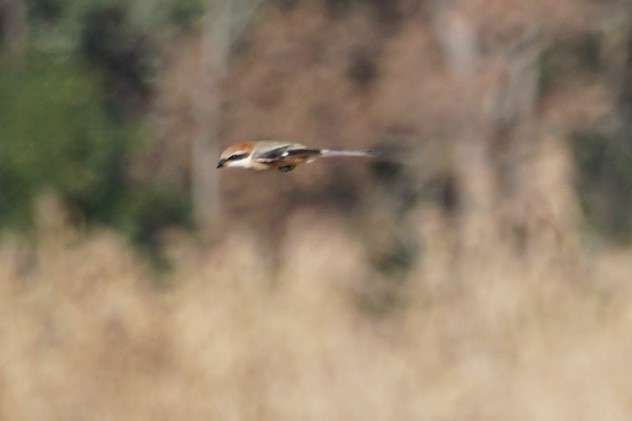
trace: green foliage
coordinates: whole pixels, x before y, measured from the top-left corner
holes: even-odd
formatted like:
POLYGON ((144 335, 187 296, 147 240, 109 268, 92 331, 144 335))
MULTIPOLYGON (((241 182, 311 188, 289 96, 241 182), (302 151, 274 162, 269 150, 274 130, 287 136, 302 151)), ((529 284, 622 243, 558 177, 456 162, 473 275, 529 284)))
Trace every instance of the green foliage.
POLYGON ((126 178, 127 163, 132 159, 138 133, 137 124, 130 123, 122 124, 119 119, 114 119, 106 106, 101 90, 102 82, 95 72, 75 60, 59 60, 48 54, 30 53, 19 65, 6 60, 0 61, 0 125, 2 132, 0 143, 0 225, 20 229, 28 229, 32 223, 30 213, 33 199, 43 191, 53 191, 89 222, 94 221, 120 228, 132 239, 140 243, 151 242, 156 230, 166 225, 187 223, 189 216, 187 194, 177 192, 157 191, 154 187, 133 185, 126 178))
POLYGON ((110 122, 100 101, 98 80, 75 63, 66 60, 58 61, 44 54, 31 53, 20 64, 12 63, 5 58, 0 64, 0 125, 2 132, 0 155, 0 221, 21 226, 28 225, 31 198, 42 190, 52 189, 71 201, 84 202, 93 201, 103 194, 103 186, 117 165, 116 151, 128 140, 122 130, 110 122))
POLYGON ((168 10, 166 15, 167 21, 180 30, 189 30, 193 25, 204 13, 204 0, 181 0, 173 2, 171 7, 168 10))
POLYGON ((632 234, 632 171, 632 128, 627 125, 613 135, 607 136, 598 132, 587 132, 576 135, 575 140, 575 158, 578 165, 579 175, 578 181, 580 197, 590 223, 600 231, 612 238, 619 241, 629 241, 632 234))
POLYGON ((177 30, 174 25, 186 25, 202 4, 197 0, 182 2, 167 0, 131 1, 90 0, 79 2, 68 0, 32 0, 26 3, 29 27, 30 44, 24 57, 0 56, 0 227, 27 231, 33 224, 31 212, 34 198, 42 192, 54 192, 83 220, 108 225, 123 230, 134 242, 153 249, 156 244, 156 233, 167 225, 190 225, 190 203, 188 192, 170 190, 158 185, 133 183, 127 176, 127 170, 135 158, 142 120, 152 93, 151 80, 156 70, 157 46, 177 30))
POLYGON ((544 51, 539 58, 540 75, 539 86, 540 95, 546 95, 569 79, 569 74, 575 76, 580 73, 585 74, 593 74, 599 72, 600 68, 600 59, 599 52, 600 40, 598 36, 593 34, 587 34, 582 37, 555 43, 544 51))
POLYGON ((162 229, 168 226, 180 226, 191 227, 193 223, 189 196, 187 192, 157 186, 140 189, 128 190, 123 201, 120 202, 121 208, 111 213, 116 219, 112 221, 112 225, 116 226, 123 230, 134 243, 141 245, 155 257, 158 257, 160 244, 158 235, 162 229))
POLYGON ((82 40, 82 32, 85 28, 88 16, 106 10, 121 10, 125 18, 125 30, 131 32, 142 33, 147 37, 156 40, 171 36, 191 27, 203 13, 207 2, 203 0, 88 0, 76 1, 72 0, 28 0, 27 5, 27 10, 32 29, 35 31, 35 42, 46 45, 54 44, 57 48, 76 49, 82 40))

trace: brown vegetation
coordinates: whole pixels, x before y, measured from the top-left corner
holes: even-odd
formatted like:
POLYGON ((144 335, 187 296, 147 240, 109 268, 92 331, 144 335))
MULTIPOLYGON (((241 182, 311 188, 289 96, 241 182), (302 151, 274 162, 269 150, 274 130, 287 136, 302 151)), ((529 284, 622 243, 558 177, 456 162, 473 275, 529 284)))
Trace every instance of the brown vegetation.
POLYGON ((558 420, 625 419, 632 413, 632 378, 627 367, 632 344, 628 339, 632 323, 632 291, 627 283, 632 267, 629 253, 606 253, 585 257, 552 258, 548 253, 534 254, 529 260, 519 259, 504 249, 490 250, 495 258, 461 267, 449 253, 447 234, 437 214, 429 211, 420 216, 419 235, 429 245, 400 285, 391 285, 391 306, 379 284, 380 272, 370 269, 364 250, 341 220, 313 212, 298 212, 286 223, 299 234, 285 238, 277 259, 248 231, 234 232, 214 247, 202 249, 186 236, 170 233, 167 252, 175 265, 168 274, 156 275, 116 235, 103 231, 86 236, 64 225, 50 206, 30 264, 20 264, 21 249, 7 239, 0 249, 0 335, 2 342, 0 349, 1 419, 336 419, 340 420, 445 419, 491 420, 518 419, 558 420), (454 276, 456 272, 468 273, 459 283, 454 276))
MULTIPOLYGON (((206 92, 211 97, 223 96, 219 118, 213 117, 224 146, 246 139, 284 139, 326 147, 397 147, 409 150, 404 167, 413 184, 414 196, 428 183, 451 184, 462 211, 457 216, 463 242, 470 243, 483 232, 502 237, 513 231, 524 231, 531 221, 522 220, 507 204, 520 209, 530 208, 553 191, 541 191, 549 176, 570 187, 574 169, 559 168, 555 174, 537 172, 548 149, 556 150, 570 159, 569 134, 615 112, 617 99, 608 93, 608 71, 598 75, 587 73, 568 58, 550 73, 558 76, 544 88, 543 52, 572 50, 585 37, 594 36, 618 10, 614 6, 597 8, 590 3, 538 1, 528 6, 518 2, 455 2, 448 5, 402 1, 380 8, 361 1, 330 14, 323 1, 304 1, 283 8, 273 3, 262 7, 250 29, 237 42, 222 89, 206 92), (470 45, 472 51, 461 50, 454 45, 470 45)), ((363 163, 335 162, 303 168, 286 178, 275 173, 254 178, 248 174, 225 172, 221 179, 222 227, 248 224, 258 232, 273 236, 284 226, 280 223, 297 207, 309 205, 345 212, 366 208, 366 198, 374 194, 370 187, 380 183, 363 163)), ((149 177, 158 174, 180 185, 187 185, 190 144, 196 129, 192 121, 197 92, 205 86, 197 81, 202 35, 193 34, 178 41, 168 53, 163 81, 158 89, 155 107, 159 123, 153 149, 163 160, 150 166, 149 177)), ((556 208, 563 220, 577 220, 574 198, 556 208)), ((602 54, 611 58, 621 53, 617 48, 602 54)), ((606 46, 609 28, 601 36, 606 46)))
MULTIPOLYGON (((581 71, 564 55, 552 77, 538 60, 559 44, 574 46, 619 10, 592 2, 516 1, 424 2, 392 2, 357 2, 337 10, 333 1, 268 2, 236 47, 220 92, 211 91, 220 114, 210 117, 227 144, 247 138, 278 138, 324 147, 402 147, 408 158, 389 167, 358 161, 317 163, 288 174, 225 172, 221 179, 222 231, 208 240, 175 230, 163 233, 161 245, 171 268, 161 273, 112 231, 68 224, 64 210, 49 198, 42 199, 32 246, 5 234, 0 242, 0 419, 383 420, 564 420, 627 419, 632 415, 632 374, 625 368, 632 353, 632 258, 630 251, 584 246, 580 238, 582 217, 576 196, 570 133, 607 116, 616 121, 616 100, 607 71, 581 71)), ((190 189, 191 141, 196 135, 195 92, 205 75, 199 73, 201 34, 193 32, 165 50, 165 70, 152 105, 155 114, 154 139, 131 171, 131 177, 190 189)), ((602 48, 604 66, 617 61, 619 43, 602 48)))

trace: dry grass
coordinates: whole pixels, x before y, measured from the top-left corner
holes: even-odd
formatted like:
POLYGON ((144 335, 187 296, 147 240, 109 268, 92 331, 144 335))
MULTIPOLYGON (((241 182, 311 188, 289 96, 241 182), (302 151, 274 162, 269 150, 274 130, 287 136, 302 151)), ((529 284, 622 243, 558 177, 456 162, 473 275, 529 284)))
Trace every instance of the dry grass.
MULTIPOLYGON (((450 222, 429 205, 407 212, 398 226, 423 245, 413 266, 406 272, 381 273, 370 264, 370 252, 356 231, 375 229, 371 215, 345 219, 332 194, 321 194, 329 178, 339 180, 350 170, 349 190, 360 191, 371 184, 364 162, 341 167, 315 165, 291 175, 227 175, 222 182, 228 226, 272 226, 274 232, 299 233, 279 240, 275 251, 249 230, 235 231, 213 247, 202 247, 183 234, 167 236, 164 247, 174 266, 171 272, 159 275, 117 236, 107 231, 80 233, 68 227, 54 205, 44 203, 37 244, 31 250, 5 235, 0 240, 0 419, 19 420, 402 420, 623 420, 632 418, 632 369, 627 369, 632 349, 632 251, 577 252, 573 204, 572 165, 556 141, 529 142, 539 159, 523 162, 526 197, 510 198, 501 193, 491 221, 518 221, 528 244, 520 253, 496 238, 507 234, 496 228, 483 241, 476 231, 472 250, 460 251, 450 222), (306 204, 340 211, 337 216, 299 209, 306 204)), ((461 88, 450 79, 426 14, 419 12, 401 20, 399 29, 385 36, 367 6, 348 17, 328 18, 319 2, 303 2, 285 13, 270 5, 231 64, 221 130, 227 142, 244 138, 286 138, 321 146, 373 147, 400 135, 435 148, 448 148, 454 117, 462 101, 461 88), (375 74, 364 86, 349 75, 366 60, 375 74)), ((157 148, 141 166, 147 179, 186 180, 191 132, 191 81, 199 62, 199 38, 193 36, 176 45, 166 59, 169 64, 157 105, 157 148)), ((507 8, 504 2, 462 2, 498 40, 525 26, 531 16, 563 34, 581 32, 588 12, 575 13, 576 3, 541 1, 530 7, 507 8)), ((540 112, 543 127, 574 126, 606 101, 600 89, 569 89, 586 83, 573 77, 566 88, 543 102, 540 112)), ((427 165, 442 174, 448 153, 430 153, 427 165)), ((375 233, 373 244, 390 234, 375 233)))
POLYGON ((0 249, 0 418, 35 420, 109 419, 330 420, 564 420, 629 419, 632 414, 632 374, 627 367, 632 350, 632 292, 628 284, 632 270, 630 252, 610 252, 588 257, 551 257, 542 253, 527 260, 514 258, 498 248, 493 257, 460 266, 451 255, 444 229, 431 212, 425 214, 418 233, 429 245, 402 288, 400 306, 382 315, 368 314, 357 299, 371 293, 372 280, 380 276, 367 266, 364 250, 342 221, 312 212, 296 213, 288 223, 303 233, 283 241, 274 266, 272 253, 247 232, 235 233, 217 246, 203 250, 187 237, 173 235, 166 248, 175 265, 166 288, 155 288, 155 276, 125 244, 108 231, 80 235, 52 219, 42 228, 34 258, 25 260, 15 243, 5 238, 0 249))

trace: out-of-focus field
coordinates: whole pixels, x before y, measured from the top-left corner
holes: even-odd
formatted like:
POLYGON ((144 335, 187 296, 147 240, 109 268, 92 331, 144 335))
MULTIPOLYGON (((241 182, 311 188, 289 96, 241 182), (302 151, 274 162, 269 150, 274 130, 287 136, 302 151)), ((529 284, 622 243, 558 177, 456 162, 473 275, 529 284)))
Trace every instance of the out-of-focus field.
POLYGON ((0 420, 298 420, 383 421, 632 420, 632 19, 629 2, 582 0, 466 0, 448 1, 382 0, 132 0, 128 1, 0 0, 0 420), (223 147, 246 140, 278 139, 320 148, 376 150, 379 159, 326 159, 286 174, 214 169, 223 147))
POLYGON ((441 223, 426 214, 414 228, 427 246, 399 289, 397 305, 378 313, 362 303, 381 292, 371 290, 380 274, 369 269, 363 248, 342 220, 303 210, 294 214, 287 224, 300 233, 284 240, 277 256, 247 232, 236 232, 214 246, 202 249, 186 236, 173 233, 166 243, 174 266, 167 274, 157 274, 117 236, 109 232, 80 233, 66 226, 51 211, 42 223, 33 255, 6 236, 0 248, 0 418, 10 420, 137 419, 238 420, 621 420, 632 417, 632 335, 631 253, 618 251, 596 253, 542 251, 519 260, 503 249, 489 250, 479 259, 455 268, 441 223))

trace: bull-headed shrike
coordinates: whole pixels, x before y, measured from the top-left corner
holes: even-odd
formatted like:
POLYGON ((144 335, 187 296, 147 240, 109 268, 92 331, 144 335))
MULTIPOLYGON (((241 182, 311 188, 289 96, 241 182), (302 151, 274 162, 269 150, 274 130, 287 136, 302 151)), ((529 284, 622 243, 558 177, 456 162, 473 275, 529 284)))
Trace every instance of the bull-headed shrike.
POLYGON ((320 158, 329 157, 378 157, 375 152, 367 150, 336 150, 315 148, 296 143, 277 141, 256 141, 236 144, 227 148, 221 155, 216 168, 222 168, 226 167, 241 168, 258 171, 276 169, 282 172, 289 172, 299 165, 310 163, 320 158))

